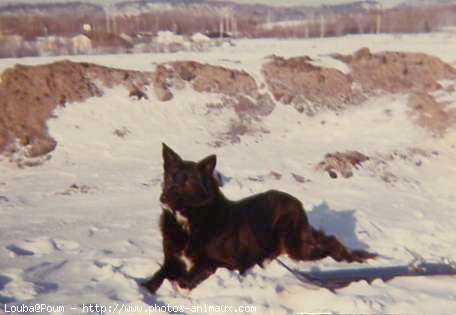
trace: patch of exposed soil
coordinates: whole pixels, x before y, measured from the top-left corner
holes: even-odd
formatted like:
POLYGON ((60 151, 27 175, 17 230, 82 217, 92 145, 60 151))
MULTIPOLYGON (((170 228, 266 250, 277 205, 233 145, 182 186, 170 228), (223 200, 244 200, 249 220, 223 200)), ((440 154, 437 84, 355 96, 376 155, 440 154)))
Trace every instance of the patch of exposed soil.
MULTIPOLYGON (((242 120, 251 119, 258 119, 259 117, 269 115, 273 110, 275 105, 271 98, 266 94, 260 93, 256 82, 252 76, 244 71, 229 69, 224 67, 198 63, 193 61, 177 61, 169 64, 178 77, 184 81, 189 82, 194 89, 198 92, 218 93, 225 96, 223 102, 225 106, 233 107, 236 113, 242 120)), ((171 72, 169 75, 174 76, 171 72)))
MULTIPOLYGON (((5 71, 0 78, 0 152, 22 165, 36 165, 41 161, 22 163, 21 156, 33 158, 44 156, 55 148, 57 144, 48 134, 46 123, 56 107, 102 95, 105 88, 121 85, 126 87, 131 97, 148 99, 144 86, 151 85, 158 100, 167 101, 173 98, 175 92, 189 86, 198 92, 221 94, 221 108, 206 103, 209 112, 223 108, 233 109, 237 116, 226 133, 220 135, 218 145, 238 141, 241 135, 268 132, 259 123, 262 117, 268 115, 273 111, 275 103, 268 94, 261 92, 253 77, 244 71, 190 61, 179 61, 157 65, 155 72, 144 72, 115 69, 87 63, 61 61, 45 65, 31 66, 17 65, 5 71)), ((445 90, 439 80, 449 80, 453 89, 456 78, 456 70, 436 57, 415 53, 386 52, 373 54, 366 47, 351 55, 338 55, 334 57, 350 65, 351 73, 347 74, 335 69, 315 66, 308 57, 283 58, 274 56, 261 67, 266 83, 275 100, 295 106, 298 111, 312 114, 321 109, 341 110, 351 105, 358 104, 368 97, 382 92, 395 93, 408 93, 410 112, 418 124, 430 129, 437 135, 443 135, 448 128, 456 123, 456 110, 443 100, 436 98, 436 90, 451 93, 451 89, 445 90)), ((339 155, 329 157, 324 167, 331 174, 348 176, 355 165, 348 157, 339 155)))
POLYGON ((272 56, 269 62, 265 63, 262 68, 262 72, 265 78, 267 84, 275 99, 285 104, 293 104, 298 111, 312 114, 322 108, 326 108, 335 110, 344 109, 347 105, 358 103, 363 99, 362 95, 352 89, 352 85, 353 81, 351 77, 336 69, 316 66, 312 64, 310 57, 295 57, 287 59, 280 57, 272 56))
POLYGON ((428 129, 436 135, 442 136, 448 128, 456 123, 456 111, 447 109, 448 103, 438 101, 429 92, 443 89, 440 80, 456 80, 456 69, 436 57, 420 53, 389 52, 373 53, 367 48, 363 48, 349 56, 335 55, 336 58, 347 63, 350 67, 353 80, 359 85, 365 94, 373 94, 378 92, 403 93, 410 94, 408 103, 411 115, 419 125, 428 129))
POLYGON ((103 95, 103 87, 112 87, 119 84, 123 84, 129 89, 142 87, 152 81, 153 73, 114 69, 93 64, 85 63, 74 63, 67 60, 44 65, 32 66, 17 65, 4 71, 0 81, 0 130, 0 152, 12 157, 20 148, 26 148, 24 155, 31 157, 41 156, 55 149, 56 143, 48 134, 46 122, 52 115, 54 108, 58 106, 65 106, 69 103, 82 101, 90 97, 103 95))
POLYGON ((347 151, 345 152, 340 152, 330 153, 326 154, 324 160, 319 163, 316 167, 316 171, 324 171, 328 173, 331 178, 336 178, 339 176, 346 178, 353 176, 353 169, 357 168, 364 162, 370 159, 369 157, 357 151, 347 151))
POLYGON ((189 61, 175 62, 167 64, 159 64, 154 72, 144 72, 115 69, 88 63, 77 63, 69 61, 61 61, 49 64, 34 66, 17 65, 5 71, 0 78, 0 145, 0 152, 10 157, 13 162, 22 163, 22 157, 32 158, 45 155, 54 149, 57 144, 48 134, 46 123, 57 106, 65 106, 70 103, 83 101, 88 98, 103 96, 103 89, 123 85, 128 89, 130 97, 149 99, 143 87, 151 84, 157 98, 162 101, 167 101, 173 98, 173 90, 183 89, 187 82, 198 92, 220 93, 223 97, 223 106, 232 107, 240 119, 236 124, 242 126, 241 130, 253 130, 249 123, 271 113, 275 104, 268 95, 259 93, 255 80, 246 72, 189 61))
POLYGON ((399 182, 411 184, 415 185, 420 183, 414 178, 401 176, 396 173, 396 168, 393 163, 400 163, 412 167, 420 167, 430 159, 439 155, 439 151, 428 151, 415 147, 411 147, 404 150, 397 150, 387 153, 377 153, 367 156, 357 151, 351 151, 330 153, 326 154, 324 159, 315 166, 315 170, 321 172, 327 172, 331 178, 337 178, 340 176, 347 178, 354 176, 354 171, 358 169, 361 165, 370 176, 378 178, 388 184, 393 185, 399 182))
MULTIPOLYGON (((219 139, 212 145, 219 146, 225 144, 226 142, 233 143, 239 142, 242 135, 252 134, 266 132, 263 128, 256 123, 263 117, 268 115, 273 111, 275 104, 268 94, 261 93, 256 82, 252 76, 244 71, 190 61, 178 61, 167 64, 168 76, 174 78, 174 84, 170 84, 172 87, 180 79, 190 84, 192 88, 198 92, 216 93, 222 95, 222 103, 219 105, 224 108, 232 108, 237 115, 238 119, 231 122, 229 130, 224 133, 219 135, 219 139)), ((214 104, 206 104, 209 110, 214 110, 214 104)))
POLYGON ((436 100, 430 92, 444 89, 438 81, 445 80, 456 81, 456 69, 436 57, 420 53, 390 52, 373 53, 367 48, 363 48, 351 55, 334 54, 333 57, 346 63, 351 71, 348 75, 336 69, 314 66, 310 57, 295 57, 287 59, 275 56, 262 66, 262 71, 269 89, 276 100, 286 104, 292 104, 299 111, 308 114, 312 114, 323 109, 341 110, 351 105, 356 105, 369 97, 383 93, 405 93, 410 95, 409 101, 410 113, 419 125, 427 128, 436 135, 442 136, 449 127, 456 123, 456 115, 454 111, 448 110, 446 103, 436 100))
POLYGON ((236 96, 237 95, 246 95, 254 97, 258 94, 258 87, 253 77, 244 71, 230 69, 219 66, 204 64, 192 61, 179 61, 170 63, 170 65, 183 81, 191 82, 194 89, 199 92, 210 92, 236 96))
POLYGON ((421 126, 429 129, 439 136, 443 136, 446 130, 451 126, 456 125, 456 108, 449 108, 450 102, 438 102, 435 97, 425 92, 411 94, 408 100, 408 105, 410 108, 410 113, 417 123, 421 126))
POLYGON ((413 92, 418 92, 420 93, 441 88, 438 81, 444 79, 456 79, 456 70, 448 64, 436 57, 420 53, 390 52, 371 53, 368 48, 362 48, 352 55, 334 55, 334 57, 348 64, 351 70, 350 74, 354 82, 359 84, 364 92, 369 94, 378 90, 385 91, 392 93, 413 92))

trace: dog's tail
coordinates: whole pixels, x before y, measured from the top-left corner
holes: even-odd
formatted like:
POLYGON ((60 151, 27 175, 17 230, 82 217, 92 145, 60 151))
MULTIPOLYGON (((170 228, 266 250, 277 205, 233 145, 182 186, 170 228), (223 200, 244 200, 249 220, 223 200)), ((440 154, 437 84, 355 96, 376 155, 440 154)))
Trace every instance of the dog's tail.
POLYGON ((367 259, 376 258, 378 255, 362 250, 350 250, 344 245, 334 236, 328 235, 321 231, 315 229, 309 225, 308 225, 306 229, 292 233, 287 233, 285 239, 285 244, 286 252, 292 259, 300 261, 317 260, 330 256, 336 261, 357 262, 365 262, 367 259))
POLYGON ((375 258, 379 255, 362 250, 350 250, 338 240, 335 236, 327 235, 323 232, 310 227, 309 235, 304 239, 304 246, 309 246, 308 250, 311 260, 317 260, 328 256, 337 261, 356 262, 363 262, 369 259, 375 258))

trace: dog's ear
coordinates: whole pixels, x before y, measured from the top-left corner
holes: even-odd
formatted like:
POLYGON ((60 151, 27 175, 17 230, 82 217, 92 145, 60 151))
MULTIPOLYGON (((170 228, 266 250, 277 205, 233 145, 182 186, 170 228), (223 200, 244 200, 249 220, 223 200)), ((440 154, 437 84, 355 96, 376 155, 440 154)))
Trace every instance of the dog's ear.
POLYGON ((212 175, 214 171, 216 164, 216 155, 211 155, 198 162, 198 167, 208 174, 212 175))
POLYGON ((164 143, 162 143, 162 149, 164 164, 164 168, 165 170, 179 166, 182 162, 182 160, 177 153, 176 153, 164 143))

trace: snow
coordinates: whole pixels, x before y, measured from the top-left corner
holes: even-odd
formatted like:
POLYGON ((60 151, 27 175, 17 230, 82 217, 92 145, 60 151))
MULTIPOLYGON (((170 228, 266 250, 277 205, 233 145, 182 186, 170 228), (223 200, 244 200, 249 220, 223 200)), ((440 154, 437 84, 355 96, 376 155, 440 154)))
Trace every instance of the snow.
POLYGON ((173 32, 169 31, 159 31, 155 40, 156 40, 157 43, 166 45, 178 43, 176 44, 183 44, 185 40, 184 39, 182 35, 178 35, 173 32))
POLYGON ((211 40, 209 37, 201 33, 197 32, 191 36, 192 41, 197 42, 207 42, 211 40))
MULTIPOLYGON (((301 200, 313 225, 335 235, 351 248, 361 248, 380 253, 380 258, 366 265, 385 266, 408 263, 419 256, 431 261, 456 260, 456 234, 454 227, 456 216, 456 132, 451 128, 444 138, 436 138, 412 122, 407 114, 406 95, 384 95, 340 113, 324 112, 308 117, 298 114, 291 106, 277 105, 272 114, 256 124, 270 132, 243 136, 240 142, 217 147, 210 146, 237 116, 228 107, 217 113, 207 113, 204 104, 220 102, 220 95, 194 92, 191 88, 176 92, 171 102, 160 102, 149 93, 149 100, 133 101, 122 86, 107 90, 104 96, 55 110, 56 118, 49 121, 49 133, 59 142, 51 160, 38 167, 19 169, 0 157, 0 214, 2 221, 0 232, 0 302, 6 306, 41 303, 66 306, 65 314, 81 314, 90 303, 113 308, 124 306, 122 314, 135 314, 133 307, 167 306, 184 307, 186 314, 204 314, 203 306, 256 307, 256 314, 340 313, 453 314, 456 310, 456 288, 453 277, 437 277, 397 278, 387 283, 377 280, 370 284, 359 282, 334 292, 302 284, 274 260, 264 269, 256 267, 243 278, 236 273, 221 269, 188 295, 177 292, 167 281, 153 297, 139 288, 136 282, 152 275, 162 261, 161 239, 158 228, 160 183, 162 174, 161 142, 165 142, 186 159, 198 160, 212 153, 217 154, 219 171, 229 179, 222 189, 229 198, 236 199, 273 188, 289 192, 301 200), (421 157, 421 167, 409 160, 396 159, 385 165, 365 164, 349 179, 332 179, 326 174, 314 172, 314 167, 328 152, 354 150, 370 155, 403 152, 414 147, 439 153, 421 157), (386 172, 395 175, 395 182, 387 183, 380 178, 386 172), (311 181, 299 184, 291 174, 297 174, 311 181), (114 134, 115 129, 129 130, 123 138, 114 134), (283 175, 279 180, 267 176, 272 170, 283 175), (248 178, 262 176, 264 181, 253 181, 248 178), (202 307, 197 313, 190 310, 197 306, 202 307)), ((239 40, 234 47, 215 48, 208 52, 196 53, 84 56, 70 56, 70 60, 91 62, 130 69, 153 70, 156 63, 172 60, 194 60, 246 70, 261 82, 260 68, 267 56, 274 53, 285 57, 307 55, 320 64, 333 67, 336 62, 328 56, 333 53, 350 53, 361 47, 368 47, 373 51, 418 51, 435 55, 452 64, 456 64, 456 40, 445 33, 422 35, 369 35, 327 39, 297 40, 239 40)), ((317 262, 295 263, 283 256, 285 263, 303 270, 345 268, 353 265, 326 259, 317 262)), ((0 59, 0 71, 16 63, 39 64, 62 58, 0 59)), ((448 93, 440 97, 455 101, 455 93, 448 93)))

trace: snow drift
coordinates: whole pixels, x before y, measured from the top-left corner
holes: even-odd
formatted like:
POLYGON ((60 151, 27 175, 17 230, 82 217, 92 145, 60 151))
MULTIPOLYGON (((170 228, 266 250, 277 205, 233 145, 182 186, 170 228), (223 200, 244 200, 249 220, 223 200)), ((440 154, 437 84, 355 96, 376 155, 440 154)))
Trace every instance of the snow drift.
MULTIPOLYGON (((367 267, 402 265, 421 258, 435 262, 456 260, 455 158, 456 150, 454 124, 451 119, 455 101, 454 55, 455 43, 440 33, 396 38, 391 36, 359 36, 305 41, 245 40, 236 42, 237 47, 220 47, 211 52, 144 55, 80 56, 64 62, 49 58, 0 60, 1 76, 0 122, 3 154, 0 158, 0 213, 2 217, 0 236, 0 303, 8 306, 41 303, 65 306, 67 314, 80 314, 84 305, 97 303, 113 309, 117 306, 140 307, 173 305, 190 308, 184 312, 192 315, 191 306, 255 306, 257 314, 334 313, 378 313, 451 314, 456 307, 454 279, 450 277, 397 278, 391 281, 358 282, 334 292, 302 284, 275 261, 264 268, 254 268, 242 279, 237 273, 220 270, 189 295, 179 293, 167 282, 154 297, 141 290, 137 283, 151 275, 163 259, 158 228, 160 183, 162 175, 161 142, 166 142, 186 159, 197 160, 210 154, 217 154, 217 167, 224 183, 222 190, 229 198, 236 199, 273 188, 288 192, 302 201, 313 226, 341 239, 347 246, 376 252, 382 255, 367 267), (390 91, 388 80, 404 82, 404 86, 390 91), (324 83, 340 77, 334 90, 324 83), (332 57, 335 53, 349 57, 344 61, 332 57), (413 75, 403 74, 404 63, 413 75), (290 106, 281 95, 291 95, 290 106), (435 120, 443 123, 436 129, 431 125, 435 120), (377 77, 376 70, 386 74, 385 78, 377 77), (21 168, 29 162, 40 166, 21 168), (369 69, 378 63, 383 70, 369 69), (346 101, 340 95, 350 95, 346 101)), ((340 264, 332 260, 295 264, 283 256, 283 261, 297 269, 322 271, 364 266, 340 264)))

